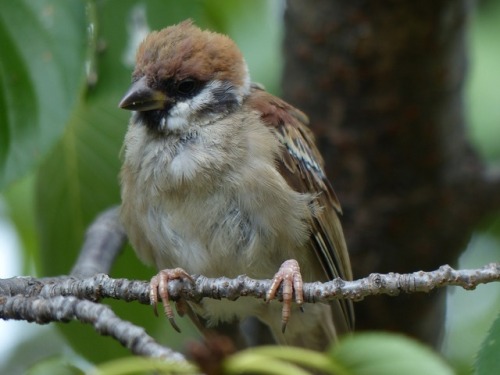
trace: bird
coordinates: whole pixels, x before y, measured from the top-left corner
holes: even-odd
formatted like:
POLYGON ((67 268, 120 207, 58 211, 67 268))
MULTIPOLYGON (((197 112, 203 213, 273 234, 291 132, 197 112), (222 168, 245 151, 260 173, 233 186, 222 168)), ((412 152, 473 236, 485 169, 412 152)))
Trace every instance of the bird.
POLYGON ((302 286, 304 282, 327 281, 336 278, 352 280, 351 265, 340 221, 341 205, 324 171, 324 162, 317 147, 306 115, 283 100, 265 91, 264 87, 251 81, 247 64, 235 42, 226 35, 199 28, 190 19, 148 34, 138 47, 131 85, 119 104, 120 108, 132 111, 124 141, 120 176, 121 188, 121 219, 130 242, 139 258, 159 271, 151 280, 151 301, 154 306, 161 298, 166 314, 176 329, 166 287, 172 279, 192 280, 190 275, 199 274, 209 277, 234 277, 244 274, 257 279, 273 279, 265 301, 243 296, 235 301, 204 299, 200 302, 186 304, 200 328, 228 333, 244 347, 270 342, 322 350, 353 329, 354 315, 352 303, 347 300, 336 300, 328 304, 316 303, 302 307, 302 286), (283 303, 273 300, 280 286, 283 286, 283 303), (251 338, 258 329, 264 332, 259 339, 251 338))

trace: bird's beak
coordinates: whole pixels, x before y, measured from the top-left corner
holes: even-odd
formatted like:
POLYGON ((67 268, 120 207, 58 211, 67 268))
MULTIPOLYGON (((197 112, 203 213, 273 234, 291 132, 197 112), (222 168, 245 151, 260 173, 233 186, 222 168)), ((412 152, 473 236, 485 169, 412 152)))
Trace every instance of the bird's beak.
POLYGON ((137 111, 146 111, 164 109, 168 101, 167 97, 162 91, 151 89, 147 84, 146 76, 142 78, 135 82, 134 82, 119 103, 119 107, 123 109, 137 111))

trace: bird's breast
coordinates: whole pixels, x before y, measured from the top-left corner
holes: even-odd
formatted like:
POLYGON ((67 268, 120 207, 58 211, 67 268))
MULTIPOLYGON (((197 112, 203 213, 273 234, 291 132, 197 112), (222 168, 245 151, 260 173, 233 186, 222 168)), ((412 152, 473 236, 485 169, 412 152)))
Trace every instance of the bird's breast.
POLYGON ((296 257, 298 247, 303 247, 309 235, 308 221, 311 215, 310 206, 311 196, 293 191, 284 180, 276 168, 275 160, 278 147, 276 141, 267 129, 242 116, 229 123, 222 123, 198 130, 196 136, 184 140, 173 137, 151 137, 144 126, 130 127, 126 137, 125 158, 122 174, 122 218, 133 246, 141 258, 154 264, 159 268, 184 267, 189 273, 198 273, 210 276, 225 276, 232 277, 243 273, 253 277, 271 277, 284 259, 296 257))

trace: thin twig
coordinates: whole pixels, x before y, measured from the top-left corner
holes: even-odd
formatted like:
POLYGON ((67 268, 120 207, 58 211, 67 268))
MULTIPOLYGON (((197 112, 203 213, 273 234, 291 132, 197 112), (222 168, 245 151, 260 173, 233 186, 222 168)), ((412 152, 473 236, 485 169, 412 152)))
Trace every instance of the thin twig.
POLYGON ((102 335, 109 335, 117 340, 134 354, 149 357, 167 359, 174 362, 185 362, 186 360, 182 354, 160 345, 140 327, 134 325, 117 317, 111 309, 106 305, 80 299, 70 296, 59 296, 51 298, 35 297, 27 297, 20 295, 10 297, 0 297, 0 317, 5 320, 12 319, 45 324, 51 322, 66 322, 75 320, 92 325, 96 331, 102 335))
POLYGON ((71 275, 80 278, 89 277, 99 273, 109 273, 116 257, 121 251, 127 239, 124 229, 119 219, 120 206, 114 206, 99 214, 86 231, 84 242, 78 258, 71 272, 71 275))

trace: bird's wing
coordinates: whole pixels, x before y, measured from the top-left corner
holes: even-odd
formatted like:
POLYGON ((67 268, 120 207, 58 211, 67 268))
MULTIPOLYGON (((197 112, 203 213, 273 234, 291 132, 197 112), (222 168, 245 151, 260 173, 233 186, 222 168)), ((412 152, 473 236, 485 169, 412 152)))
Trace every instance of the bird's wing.
MULTIPOLYGON (((282 100, 268 93, 257 86, 253 86, 252 91, 248 99, 248 106, 260 113, 262 121, 271 128, 285 150, 278 161, 280 172, 291 187, 298 192, 314 194, 320 208, 319 213, 312 218, 311 229, 311 246, 314 250, 323 268, 326 277, 330 280, 339 277, 345 280, 352 280, 352 271, 345 241, 339 218, 341 208, 337 197, 325 174, 323 167, 324 162, 314 142, 314 137, 308 126, 309 121, 306 115, 282 100)), ((346 319, 348 329, 352 329, 354 320, 352 301, 340 300, 340 306, 346 319)))

